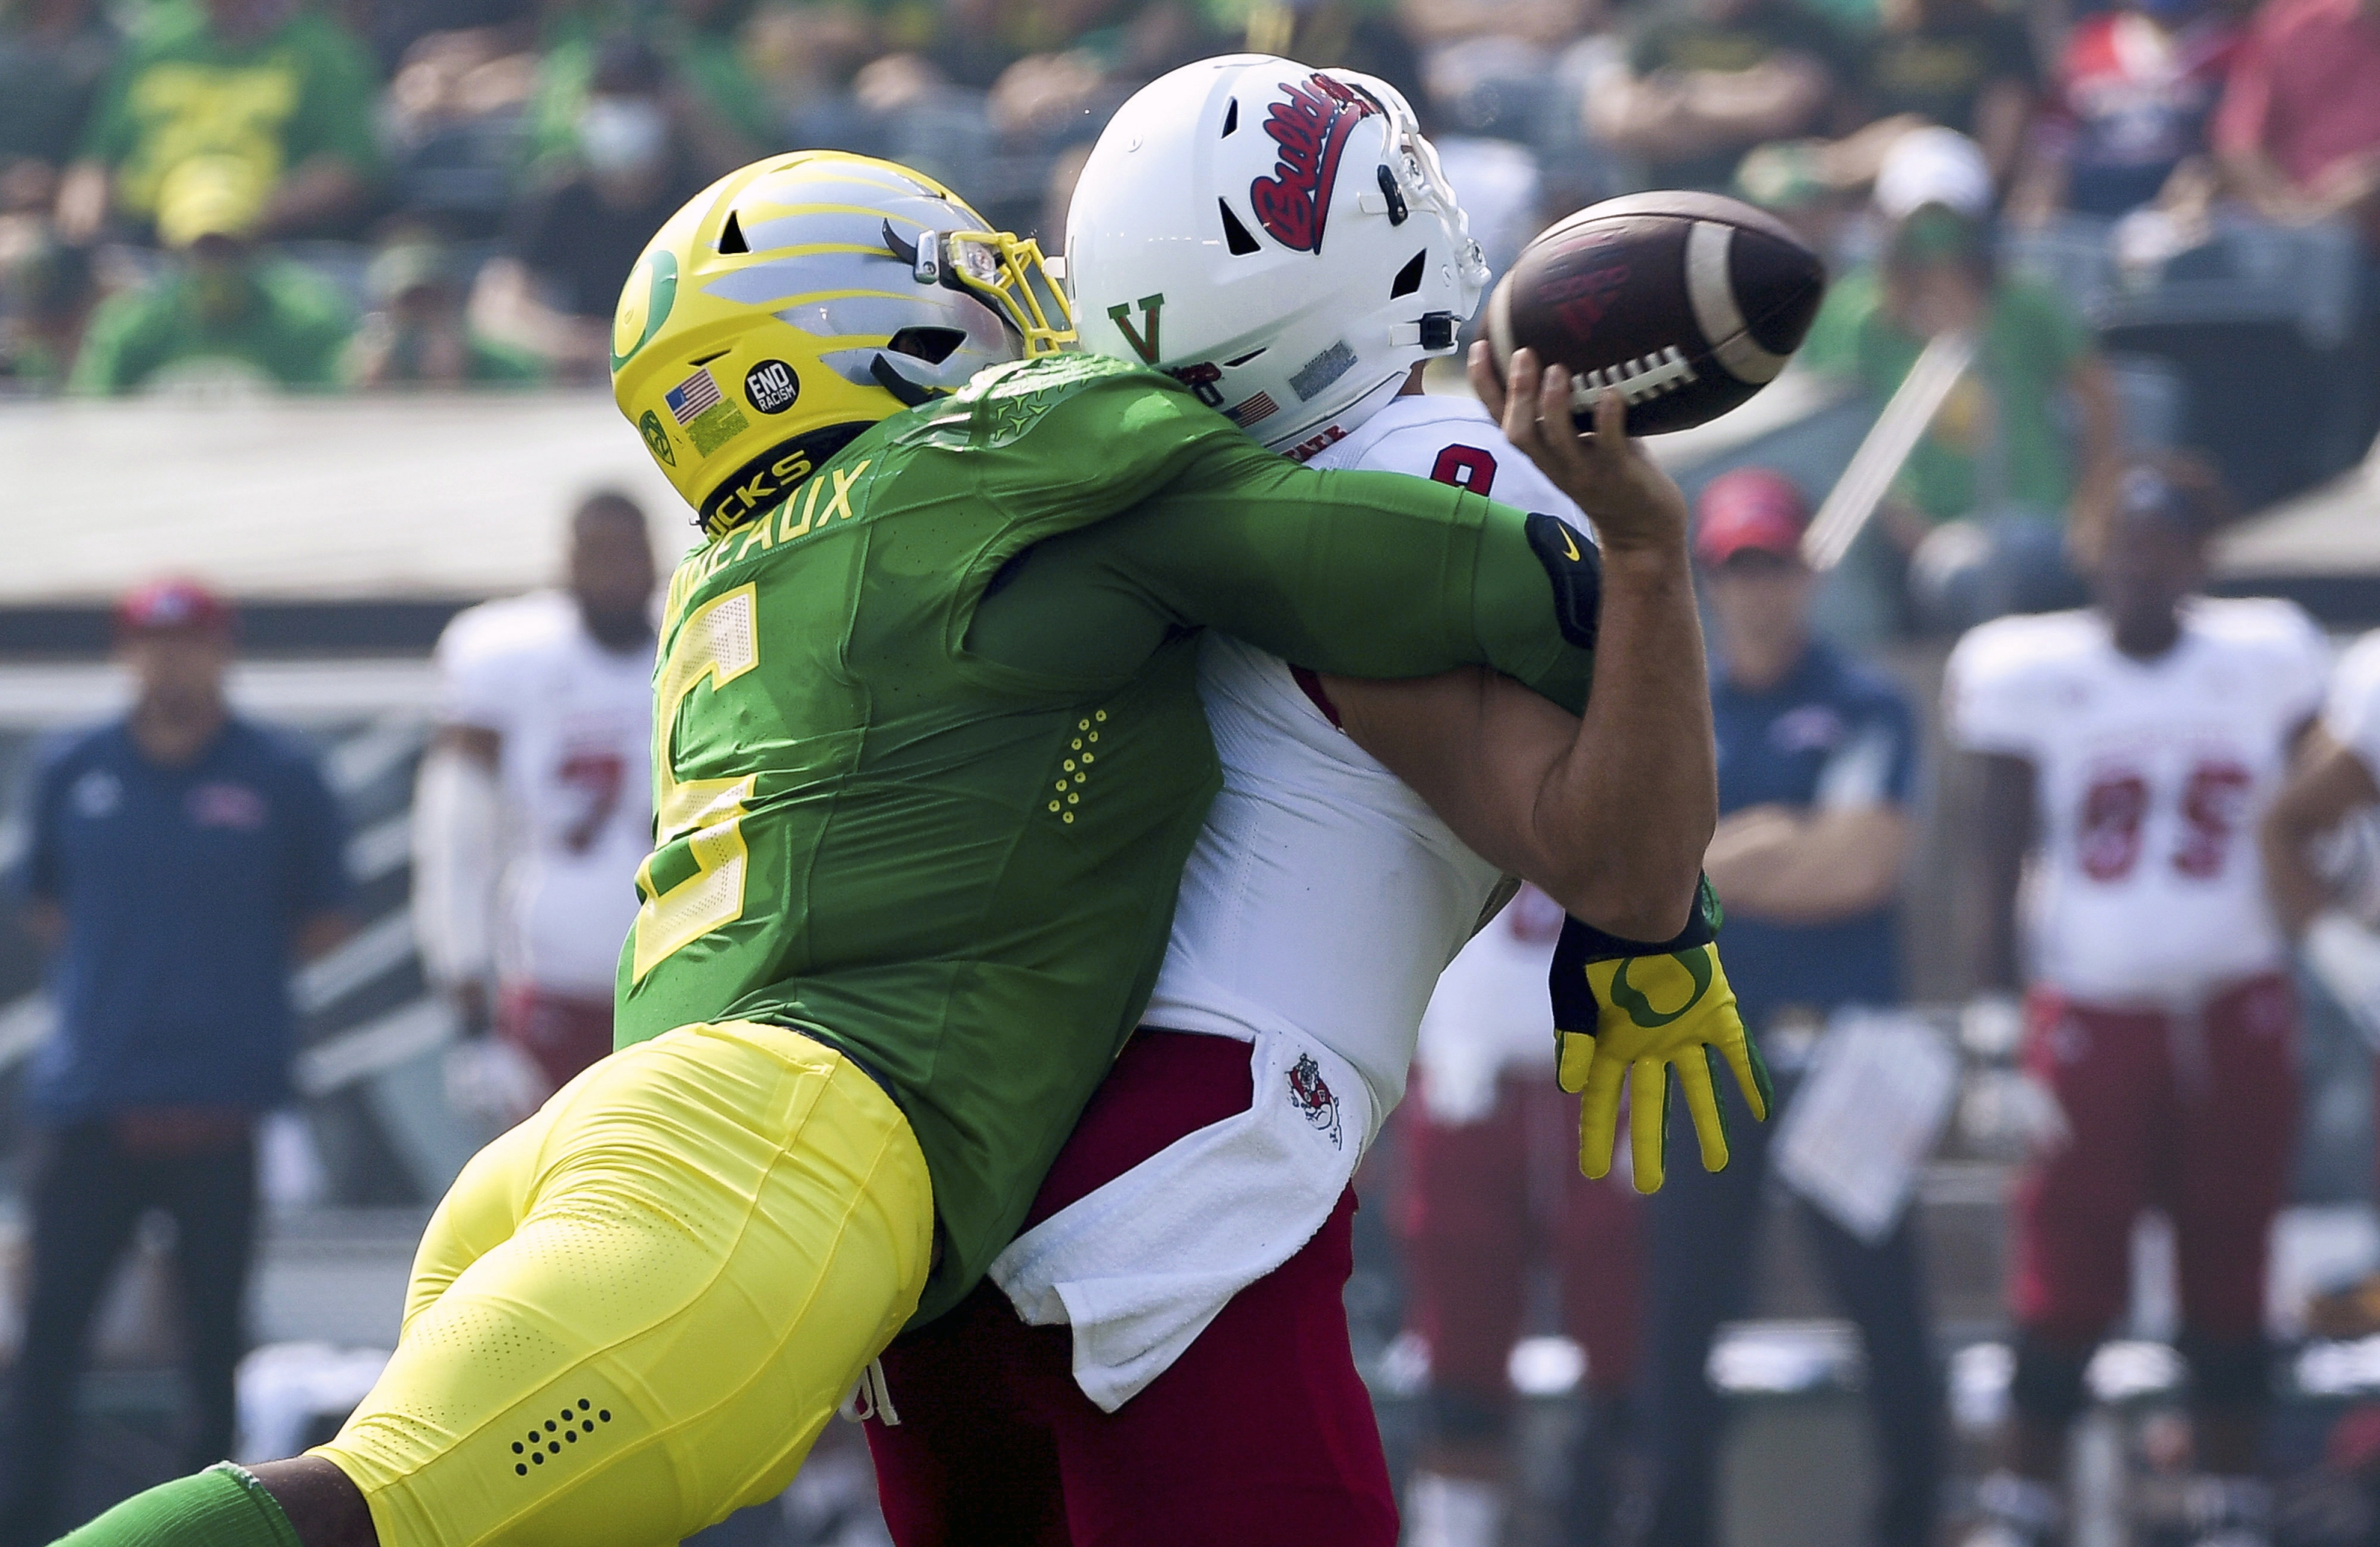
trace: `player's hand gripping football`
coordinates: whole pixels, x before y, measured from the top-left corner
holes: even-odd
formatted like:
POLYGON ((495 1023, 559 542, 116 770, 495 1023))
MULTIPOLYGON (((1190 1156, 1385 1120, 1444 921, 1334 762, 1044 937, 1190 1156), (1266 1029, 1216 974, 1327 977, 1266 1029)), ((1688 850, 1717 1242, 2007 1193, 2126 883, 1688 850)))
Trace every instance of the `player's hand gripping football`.
POLYGON ((1490 347, 1483 341, 1474 344, 1466 364, 1470 384, 1509 439, 1590 518, 1606 558, 1641 550, 1683 562, 1690 506, 1678 485, 1632 442, 1625 430, 1627 405, 1618 390, 1605 390, 1594 402, 1595 430, 1590 435, 1573 430, 1571 373, 1559 364, 1545 365, 1530 348, 1516 348, 1512 357, 1509 381, 1499 378, 1490 347))
POLYGON ((1629 1094, 1633 1184, 1640 1193, 1657 1192, 1665 1178, 1669 1102, 1673 1084, 1682 1088, 1706 1171, 1722 1170, 1729 1161, 1728 1134, 1716 1087, 1722 1058, 1732 1071, 1755 1119, 1765 1121, 1774 1102, 1767 1066, 1742 1023, 1714 943, 1719 908, 1705 880, 1694 920, 1678 938, 1655 947, 1617 940, 1570 918, 1557 949, 1551 978, 1560 1087, 1582 1097, 1580 1169, 1592 1179, 1609 1174, 1623 1083, 1629 1094))

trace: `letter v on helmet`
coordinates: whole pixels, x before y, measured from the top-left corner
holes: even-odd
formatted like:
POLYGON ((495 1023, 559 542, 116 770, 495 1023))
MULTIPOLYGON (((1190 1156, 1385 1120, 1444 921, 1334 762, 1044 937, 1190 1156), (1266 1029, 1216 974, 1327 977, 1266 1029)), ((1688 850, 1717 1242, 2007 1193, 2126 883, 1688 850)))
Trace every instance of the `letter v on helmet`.
POLYGON ((1128 317, 1129 308, 1122 303, 1110 307, 1107 312, 1144 363, 1153 365, 1160 354, 1160 317, 1165 297, 1160 293, 1139 298, 1137 305, 1146 319, 1146 334, 1136 330, 1128 317))

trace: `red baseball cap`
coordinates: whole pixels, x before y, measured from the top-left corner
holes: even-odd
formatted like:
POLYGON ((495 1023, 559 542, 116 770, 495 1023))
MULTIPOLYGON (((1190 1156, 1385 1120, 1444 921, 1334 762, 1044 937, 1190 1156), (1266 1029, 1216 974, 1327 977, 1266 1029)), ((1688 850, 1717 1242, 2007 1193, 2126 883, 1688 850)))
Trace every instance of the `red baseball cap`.
POLYGON ((188 629, 228 635, 233 630, 234 614, 229 603, 200 582, 183 578, 167 578, 145 583, 121 597, 115 608, 115 622, 119 633, 129 634, 188 629))
POLYGON ((1742 468, 1724 473, 1705 486, 1697 503, 1694 544, 1695 555, 1705 566, 1717 567, 1742 552, 1755 551, 1797 560, 1809 513, 1801 493, 1791 481, 1767 468, 1742 468))

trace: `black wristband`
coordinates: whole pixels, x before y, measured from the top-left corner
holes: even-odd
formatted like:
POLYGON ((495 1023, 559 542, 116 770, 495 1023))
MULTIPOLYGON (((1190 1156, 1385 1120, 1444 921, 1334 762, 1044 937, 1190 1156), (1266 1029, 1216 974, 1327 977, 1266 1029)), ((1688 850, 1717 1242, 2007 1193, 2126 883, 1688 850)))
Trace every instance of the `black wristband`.
POLYGON ((1591 964, 1626 957, 1670 955, 1713 943, 1723 921, 1723 911, 1706 875, 1699 880, 1694 910, 1685 927, 1669 941, 1655 943, 1628 941, 1566 916, 1548 976, 1556 1027, 1567 1029, 1591 1029, 1597 1024, 1599 1009, 1585 969, 1591 964))

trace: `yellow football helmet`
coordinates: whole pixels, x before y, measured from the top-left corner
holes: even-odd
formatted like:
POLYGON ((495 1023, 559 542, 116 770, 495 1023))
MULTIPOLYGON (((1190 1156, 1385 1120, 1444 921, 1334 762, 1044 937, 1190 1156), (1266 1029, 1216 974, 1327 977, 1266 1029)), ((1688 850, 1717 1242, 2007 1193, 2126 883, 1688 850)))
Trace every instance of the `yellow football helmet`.
POLYGON ((895 164, 840 152, 803 152, 764 159, 719 180, 663 225, 633 268, 615 314, 610 359, 616 403, 712 536, 781 503, 818 466, 877 420, 960 387, 984 366, 1057 351, 1075 340, 1070 312, 1034 241, 990 230, 972 209, 940 183, 895 164))

